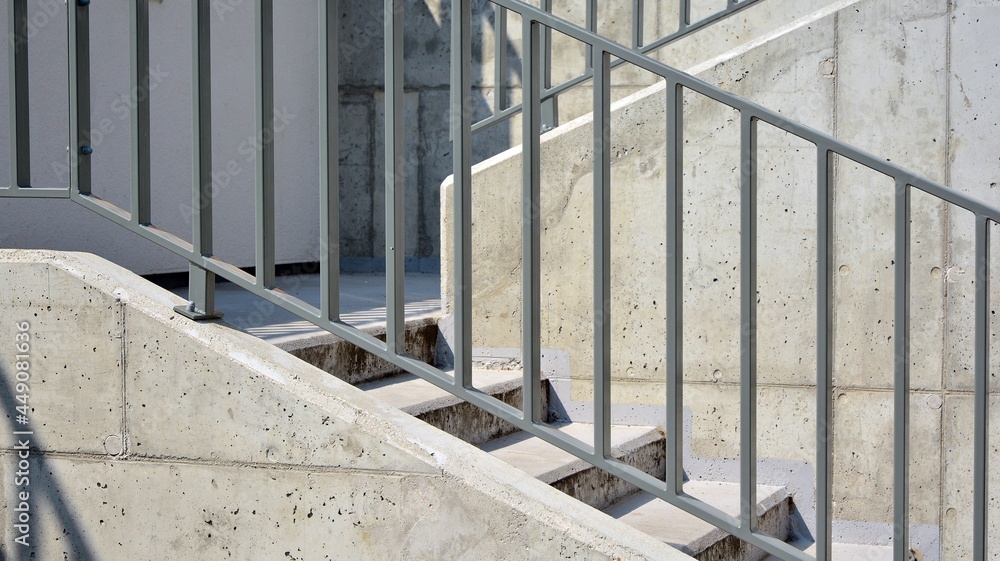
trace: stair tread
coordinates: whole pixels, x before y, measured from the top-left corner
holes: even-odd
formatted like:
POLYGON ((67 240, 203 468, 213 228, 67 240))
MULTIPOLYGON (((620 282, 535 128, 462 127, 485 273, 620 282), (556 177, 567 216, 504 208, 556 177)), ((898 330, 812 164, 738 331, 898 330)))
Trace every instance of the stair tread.
MULTIPOLYGON (((551 483, 571 474, 588 468, 590 464, 527 432, 522 431, 490 441, 478 446, 483 450, 547 483, 551 483)), ((614 426, 611 432, 613 449, 617 455, 629 452, 649 443, 663 438, 662 432, 655 427, 641 426, 614 426)), ((592 442, 594 431, 594 424, 576 422, 553 426, 564 434, 585 442, 592 442)))
MULTIPOLYGON (((412 415, 419 415, 431 410, 452 405, 463 400, 412 374, 399 374, 371 382, 359 384, 359 388, 395 407, 412 415)), ((521 384, 523 377, 522 371, 500 370, 474 370, 473 375, 478 389, 484 393, 493 394, 508 390, 521 384)))
MULTIPOLYGON (((862 559, 866 561, 893 561, 893 549, 891 546, 877 545, 870 545, 843 543, 832 543, 833 557, 836 559, 862 559)), ((815 556, 816 546, 810 543, 808 547, 802 546, 804 551, 810 555, 815 556)), ((779 561, 778 557, 768 556, 762 561, 779 561)))
MULTIPOLYGON (((724 531, 646 492, 641 492, 603 510, 607 514, 628 524, 633 527, 669 544, 695 554, 705 550, 709 546, 727 535, 724 531)), ((740 510, 739 484, 705 481, 688 481, 683 485, 686 493, 704 501, 724 512, 733 516, 739 516, 740 510)), ((758 515, 788 498, 788 491, 783 487, 758 485, 758 515)))

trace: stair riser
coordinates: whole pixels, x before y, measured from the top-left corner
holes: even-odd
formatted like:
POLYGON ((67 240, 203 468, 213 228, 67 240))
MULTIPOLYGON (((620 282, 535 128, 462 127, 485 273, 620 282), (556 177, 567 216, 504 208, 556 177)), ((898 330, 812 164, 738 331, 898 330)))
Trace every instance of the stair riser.
MULTIPOLYGON (((462 402, 416 415, 421 420, 473 445, 484 443, 490 440, 511 434, 520 430, 509 423, 466 402, 462 402)), ((523 396, 520 386, 492 396, 514 407, 521 408, 523 396)), ((541 398, 543 411, 547 411, 549 399, 549 386, 546 381, 542 386, 541 398)))
MULTIPOLYGON (((398 367, 342 340, 337 340, 287 351, 293 355, 353 385, 379 380, 401 372, 398 367)), ((438 334, 438 328, 436 322, 421 321, 408 324, 405 333, 405 348, 407 353, 424 362, 433 363, 438 334)), ((380 340, 385 341, 385 333, 373 334, 380 340)))
MULTIPOLYGON (((687 552, 700 561, 759 561, 767 558, 767 554, 761 550, 746 543, 733 536, 728 536, 716 542, 701 552, 687 552)), ((788 539, 788 524, 791 499, 787 499, 779 502, 758 518, 758 531, 785 541, 788 539)))
MULTIPOLYGON (((554 487, 573 497, 598 509, 604 509, 624 498, 638 492, 638 488, 596 467, 592 467, 562 479, 549 483, 554 487)), ((660 479, 665 476, 665 440, 659 440, 642 446, 618 458, 633 467, 660 479)))

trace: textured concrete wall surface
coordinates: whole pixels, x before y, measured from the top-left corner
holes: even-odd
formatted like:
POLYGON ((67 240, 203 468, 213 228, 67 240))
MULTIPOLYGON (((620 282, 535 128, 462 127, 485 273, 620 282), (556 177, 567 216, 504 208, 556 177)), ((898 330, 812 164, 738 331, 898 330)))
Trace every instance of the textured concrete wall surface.
MULTIPOLYGON (((1000 3, 863 0, 844 3, 695 68, 702 79, 990 203, 999 202, 1000 148, 995 87, 999 57, 990 37, 1000 18, 1000 3)), ((893 339, 893 181, 839 158, 835 163, 834 232, 835 534, 839 540, 886 544, 892 537, 893 339)), ((916 192, 912 208, 911 392, 911 518, 913 543, 930 559, 957 559, 971 556, 972 305, 975 279, 972 216, 916 192)), ((690 466, 701 466, 695 477, 738 478, 740 415, 740 180, 739 113, 688 91, 684 99, 684 391, 691 424, 690 466)), ((758 444, 762 483, 789 484, 791 466, 811 471, 815 462, 816 304, 816 148, 811 144, 761 123, 758 138, 758 444)), ((619 102, 612 111, 612 343, 613 395, 621 418, 664 419, 666 347, 665 99, 662 83, 619 102)), ((569 358, 549 363, 549 375, 569 379, 562 399, 578 404, 591 400, 593 363, 593 132, 588 116, 542 137, 542 344, 549 355, 569 358)), ((473 175, 473 342, 482 349, 521 347, 521 256, 520 151, 515 149, 481 164, 473 175)), ((451 299, 451 183, 445 182, 443 198, 443 293, 451 299)), ((811 523, 812 474, 808 473, 796 503, 811 523)), ((992 470, 993 489, 1000 481, 1000 470, 992 470)), ((991 522, 996 537, 1000 521, 991 522)))
POLYGON ((0 397, 5 425, 0 437, 0 558, 15 559, 380 559, 690 559, 686 555, 570 498, 498 460, 376 400, 264 342, 219 324, 191 322, 171 312, 178 298, 93 255, 7 250, 0 252, 0 290, 5 348, 0 357, 0 397))

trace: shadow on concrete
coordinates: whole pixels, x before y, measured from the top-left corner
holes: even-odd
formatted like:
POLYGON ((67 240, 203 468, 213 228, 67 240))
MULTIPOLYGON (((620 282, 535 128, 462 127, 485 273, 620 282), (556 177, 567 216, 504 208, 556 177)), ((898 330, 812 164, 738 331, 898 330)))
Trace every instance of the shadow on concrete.
POLYGON ((22 415, 17 410, 17 379, 7 365, 0 365, 0 402, 5 415, 5 429, 13 436, 15 448, 27 438, 27 451, 4 448, 0 457, 7 468, 3 471, 5 478, 2 486, 7 506, 4 516, 3 538, 0 542, 0 561, 46 561, 52 559, 64 559, 70 561, 97 561, 98 557, 82 529, 81 521, 63 499, 63 485, 49 466, 50 460, 45 453, 44 439, 36 423, 31 422, 31 393, 28 393, 28 416, 20 423, 22 415), (29 516, 27 546, 14 541, 20 535, 14 525, 19 512, 14 509, 19 505, 18 493, 28 491, 29 516), (19 453, 28 454, 29 468, 27 484, 17 485, 16 474, 20 460, 19 453), (43 533, 45 528, 58 529, 58 535, 48 536, 43 533), (40 520, 43 515, 55 516, 55 520, 40 520), (63 550, 57 558, 53 549, 58 547, 63 550))

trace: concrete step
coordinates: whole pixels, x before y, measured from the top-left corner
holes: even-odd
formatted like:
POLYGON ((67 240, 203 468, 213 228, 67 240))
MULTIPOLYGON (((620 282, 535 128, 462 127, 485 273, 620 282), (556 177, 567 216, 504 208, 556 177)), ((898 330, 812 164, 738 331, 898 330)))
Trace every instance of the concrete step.
MULTIPOLYGON (((314 366, 334 375, 352 385, 356 385, 381 379, 402 372, 399 368, 327 332, 311 333, 294 337, 288 336, 275 344, 280 348, 314 366)), ((433 363, 438 334, 437 319, 436 315, 406 320, 405 339, 405 349, 408 354, 424 362, 433 363)), ((385 342, 385 326, 373 326, 365 329, 368 333, 385 342)))
MULTIPOLYGON (((598 509, 602 509, 629 495, 639 492, 637 488, 538 438, 522 431, 482 444, 480 448, 552 486, 598 509)), ((613 455, 630 465, 661 479, 665 472, 665 440, 662 431, 654 427, 616 427, 612 431, 613 455)), ((585 442, 591 442, 594 434, 594 425, 586 423, 571 423, 556 427, 563 433, 585 442)))
MULTIPOLYGON (((356 384, 362 389, 387 403, 471 444, 479 444, 519 431, 516 427, 412 374, 398 374, 372 382, 356 384)), ((518 370, 473 370, 473 380, 477 389, 519 409, 522 404, 522 372, 518 370)), ((543 410, 547 410, 549 397, 549 384, 543 380, 541 396, 543 410)))
MULTIPOLYGON (((607 514, 675 547, 701 561, 758 561, 765 557, 764 553, 704 521, 673 506, 648 493, 642 492, 626 499, 604 510, 607 514)), ((763 532, 782 540, 788 539, 788 523, 791 497, 784 487, 758 486, 758 526, 763 532)), ((700 499, 733 516, 738 516, 740 509, 739 484, 698 481, 689 481, 684 484, 685 492, 700 499)))
MULTIPOLYGON (((875 545, 868 545, 841 543, 832 543, 833 559, 841 560, 860 561, 893 561, 893 551, 891 546, 875 545)), ((810 555, 815 556, 816 548, 815 544, 811 542, 792 544, 810 555)), ((773 556, 767 556, 764 561, 781 561, 773 556)), ((918 558, 911 553, 910 559, 914 561, 918 558)))

